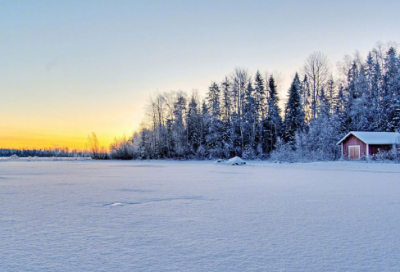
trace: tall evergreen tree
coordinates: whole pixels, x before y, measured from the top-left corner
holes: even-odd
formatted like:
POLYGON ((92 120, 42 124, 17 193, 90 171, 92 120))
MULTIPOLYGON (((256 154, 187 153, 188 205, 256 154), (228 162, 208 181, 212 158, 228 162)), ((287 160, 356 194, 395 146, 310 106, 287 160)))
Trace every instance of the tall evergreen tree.
POLYGON ((232 101, 230 87, 231 87, 231 83, 228 78, 229 77, 225 77, 225 78, 221 85, 222 85, 222 106, 223 116, 226 121, 228 121, 230 120, 230 116, 232 112, 232 101))
POLYGON ((185 127, 184 119, 186 112, 186 105, 187 101, 183 93, 178 93, 176 102, 174 104, 174 111, 173 136, 175 144, 175 153, 177 157, 185 157, 188 153, 188 142, 187 131, 185 127))
POLYGON ((297 72, 290 87, 289 92, 289 96, 288 101, 286 105, 285 111, 284 128, 284 132, 283 136, 285 141, 290 143, 294 143, 295 139, 295 133, 300 130, 304 127, 304 113, 301 102, 300 93, 300 81, 297 72))
POLYGON ((264 150, 268 153, 270 153, 274 147, 278 137, 281 137, 282 125, 282 119, 281 114, 280 116, 281 111, 279 107, 279 99, 277 91, 277 87, 274 79, 272 75, 271 75, 268 82, 269 91, 268 102, 268 114, 266 119, 264 122, 264 126, 266 134, 264 138, 264 150))
POLYGON ((223 152, 222 133, 221 111, 220 106, 220 90, 218 85, 214 82, 209 88, 208 99, 209 107, 211 115, 211 120, 208 132, 206 139, 207 146, 211 157, 221 157, 223 152))
POLYGON ((202 120, 198 105, 197 96, 195 93, 192 93, 191 99, 188 107, 187 120, 187 133, 189 145, 190 153, 193 155, 195 155, 198 148, 200 147, 201 143, 201 125, 202 120))
POLYGON ((265 101, 266 99, 266 91, 264 79, 258 70, 255 77, 255 115, 255 144, 256 144, 255 148, 258 156, 263 156, 264 152, 263 151, 263 138, 264 132, 263 123, 267 113, 267 109, 265 101))
POLYGON ((243 129, 244 133, 243 133, 245 148, 244 153, 244 157, 251 158, 255 156, 255 152, 256 144, 255 146, 256 126, 256 118, 257 120, 256 111, 256 104, 254 94, 254 89, 251 82, 249 82, 246 89, 244 99, 243 125, 243 129))
POLYGON ((265 98, 266 94, 265 91, 264 80, 262 77, 261 73, 257 70, 255 78, 254 99, 256 115, 257 120, 261 120, 264 119, 266 113, 265 102, 265 98))
POLYGON ((384 65, 385 67, 384 83, 383 87, 384 91, 384 95, 382 101, 384 110, 385 108, 386 110, 385 112, 387 123, 386 131, 393 131, 397 128, 398 122, 397 117, 398 119, 398 100, 400 100, 400 72, 399 74, 400 63, 395 49, 392 47, 388 50, 384 65))

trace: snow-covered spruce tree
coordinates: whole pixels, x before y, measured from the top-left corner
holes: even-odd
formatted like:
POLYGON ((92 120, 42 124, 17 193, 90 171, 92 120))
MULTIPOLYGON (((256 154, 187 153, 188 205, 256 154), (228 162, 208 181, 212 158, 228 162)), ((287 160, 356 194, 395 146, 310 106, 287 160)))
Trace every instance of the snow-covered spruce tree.
POLYGON ((333 77, 332 74, 330 78, 327 82, 326 87, 326 96, 328 100, 331 107, 331 113, 334 113, 338 102, 337 99, 337 95, 335 82, 333 77))
POLYGON ((209 129, 211 121, 209 110, 207 105, 207 101, 205 99, 202 102, 201 109, 201 113, 200 134, 200 145, 197 150, 196 153, 196 157, 199 159, 204 159, 208 156, 209 152, 208 151, 206 139, 207 139, 209 133, 209 129))
POLYGON ((371 118, 371 122, 369 130, 374 131, 382 131, 383 124, 384 120, 384 112, 382 108, 381 99, 383 80, 382 69, 381 64, 379 60, 380 58, 377 51, 373 50, 372 52, 369 52, 366 63, 366 72, 368 80, 369 90, 369 99, 372 105, 369 110, 371 118))
POLYGON ((255 158, 256 154, 256 144, 255 140, 256 134, 256 103, 254 95, 254 89, 251 82, 249 81, 245 92, 244 99, 244 103, 243 120, 242 124, 243 128, 243 140, 244 144, 243 157, 246 158, 255 158))
POLYGON ((303 129, 304 125, 304 113, 301 102, 300 91, 300 81, 297 72, 290 87, 289 92, 289 96, 288 101, 285 108, 285 117, 283 127, 284 132, 283 133, 283 138, 287 144, 288 143, 295 144, 295 135, 298 131, 303 129))
POLYGON ((188 139, 187 132, 184 121, 184 117, 186 112, 186 105, 187 101, 186 98, 186 94, 182 92, 177 93, 177 98, 174 104, 174 122, 172 128, 173 129, 172 133, 175 144, 175 156, 178 158, 186 158, 188 154, 188 139))
POLYGON ((349 84, 347 90, 347 108, 348 112, 347 114, 349 125, 349 130, 358 131, 365 131, 370 127, 369 112, 368 106, 369 102, 367 98, 368 92, 368 83, 365 75, 365 71, 363 65, 360 65, 354 62, 352 67, 349 72, 348 81, 349 79, 349 84))
POLYGON ((398 95, 395 99, 394 97, 391 107, 392 116, 391 121, 391 125, 393 128, 395 132, 400 132, 400 96, 398 95))
POLYGON ((231 83, 228 78, 229 77, 225 77, 224 81, 221 83, 222 89, 221 87, 222 95, 222 110, 221 108, 223 118, 224 120, 229 121, 232 110, 232 101, 230 87, 231 87, 231 83))
POLYGON ((232 128, 232 119, 231 119, 233 108, 232 97, 232 93, 231 88, 232 84, 227 76, 221 84, 222 94, 222 132, 223 152, 225 158, 231 158, 234 148, 231 136, 232 128))
POLYGON ((398 101, 400 98, 400 72, 399 74, 400 66, 400 62, 395 49, 392 46, 388 51, 386 56, 384 65, 385 71, 383 82, 383 91, 384 95, 382 100, 383 106, 386 110, 387 121, 388 123, 385 131, 393 131, 398 128, 398 101))
POLYGON ((265 102, 266 96, 265 87, 265 83, 260 71, 257 71, 255 76, 254 83, 254 101, 255 105, 256 119, 259 120, 265 119, 264 118, 266 114, 265 102))
POLYGON ((263 122, 267 113, 267 108, 265 103, 266 97, 266 91, 265 84, 264 80, 259 71, 257 71, 255 78, 255 89, 254 93, 255 107, 255 122, 256 127, 255 136, 256 152, 258 157, 264 157, 264 154, 262 146, 263 140, 263 122))
POLYGON ((264 142, 263 143, 264 149, 266 153, 270 153, 274 147, 278 137, 281 137, 282 125, 282 119, 281 114, 280 116, 281 111, 279 107, 279 100, 277 92, 277 87, 274 79, 272 74, 269 79, 268 84, 269 90, 268 88, 269 95, 267 99, 268 107, 268 113, 263 125, 264 127, 265 135, 263 138, 264 142))
POLYGON ((222 128, 221 114, 220 101, 220 90, 218 85, 214 82, 209 88, 209 91, 207 99, 211 117, 211 121, 209 127, 208 134, 206 137, 206 142, 209 153, 210 158, 217 158, 222 156, 223 152, 222 133, 223 133, 222 128))
POLYGON ((186 125, 188 141, 188 145, 190 156, 195 156, 197 150, 201 144, 201 135, 202 119, 200 111, 197 92, 192 92, 192 93, 188 107, 188 111, 186 117, 186 125))
POLYGON ((310 85, 308 79, 307 75, 305 75, 303 80, 301 83, 300 94, 302 107, 304 111, 305 115, 305 122, 308 123, 312 120, 312 116, 311 99, 310 85))

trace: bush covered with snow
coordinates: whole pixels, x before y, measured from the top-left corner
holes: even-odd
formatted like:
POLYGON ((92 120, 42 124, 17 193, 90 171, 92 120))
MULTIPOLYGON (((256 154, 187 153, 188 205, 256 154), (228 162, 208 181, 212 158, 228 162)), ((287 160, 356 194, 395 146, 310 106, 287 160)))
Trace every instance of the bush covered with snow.
POLYGON ((235 156, 237 157, 234 157, 225 162, 225 164, 230 165, 244 165, 247 163, 244 160, 239 157, 235 156))
POLYGON ((18 156, 14 154, 15 155, 10 156, 10 160, 17 160, 20 158, 18 156))
POLYGON ((375 155, 372 156, 372 160, 380 162, 390 161, 400 163, 400 144, 395 144, 389 151, 381 150, 375 155))

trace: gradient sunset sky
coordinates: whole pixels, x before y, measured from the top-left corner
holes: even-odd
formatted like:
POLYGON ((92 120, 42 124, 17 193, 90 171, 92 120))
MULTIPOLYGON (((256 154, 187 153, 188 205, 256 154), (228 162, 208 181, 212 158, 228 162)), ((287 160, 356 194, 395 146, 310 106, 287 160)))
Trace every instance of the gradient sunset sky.
MULTIPOLYGON (((143 116, 143 108, 150 94, 159 91, 198 89, 201 94, 205 94, 212 80, 219 82, 237 66, 247 68, 254 74, 256 70, 267 71, 280 70, 285 77, 284 84, 288 83, 312 51, 323 51, 329 58, 333 66, 347 54, 351 54, 358 50, 365 55, 377 42, 400 41, 400 1, 387 0, 379 1, 263 1, 259 0, 201 1, 130 1, 74 0, 62 1, 20 0, 0 1, 0 79, 0 148, 37 148, 63 146, 84 149, 87 135, 92 131, 96 132, 101 143, 107 147, 115 136, 130 135, 138 128, 143 116)), ((287 87, 283 85, 281 97, 286 97, 287 87)))

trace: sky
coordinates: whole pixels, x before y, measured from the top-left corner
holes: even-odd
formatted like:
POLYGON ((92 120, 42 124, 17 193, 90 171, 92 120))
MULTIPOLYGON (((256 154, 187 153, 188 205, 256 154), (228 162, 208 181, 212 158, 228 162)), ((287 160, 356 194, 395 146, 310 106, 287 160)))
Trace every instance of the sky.
POLYGON ((327 55, 333 67, 346 53, 351 55, 357 50, 364 56, 379 42, 400 42, 400 21, 398 17, 400 1, 339 0, 333 1, 201 0, 138 1, 72 0, 49 1, 39 0, 0 0, 0 148, 35 148, 54 147, 85 148, 87 135, 93 131, 97 134, 101 144, 107 147, 115 137, 128 136, 139 129, 144 115, 144 106, 152 93, 174 90, 190 91, 196 89, 204 95, 213 80, 219 82, 237 67, 247 68, 253 74, 257 71, 279 71, 282 75, 280 95, 284 101, 291 80, 311 52, 320 51, 327 55))

